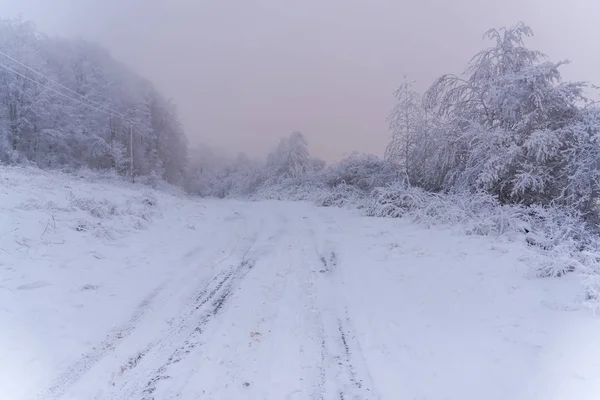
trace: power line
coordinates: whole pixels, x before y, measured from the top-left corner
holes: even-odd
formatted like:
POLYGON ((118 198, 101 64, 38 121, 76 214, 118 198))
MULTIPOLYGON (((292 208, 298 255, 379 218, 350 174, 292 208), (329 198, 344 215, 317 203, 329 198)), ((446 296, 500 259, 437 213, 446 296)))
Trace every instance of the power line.
POLYGON ((44 78, 45 80, 63 88, 69 92, 97 106, 113 113, 125 119, 126 116, 102 104, 92 100, 75 91, 60 83, 52 79, 40 72, 30 67, 22 62, 7 54, 1 51, 0 50, 0 55, 1 55, 22 66, 26 69, 44 78))
POLYGON ((85 106, 106 114, 110 116, 115 116, 120 118, 126 122, 132 124, 136 123, 123 115, 110 110, 110 109, 107 110, 95 107, 82 101, 75 98, 69 96, 55 89, 44 84, 17 71, 2 63, 0 63, 0 67, 26 79, 38 85, 59 95, 68 99, 76 102, 85 106))

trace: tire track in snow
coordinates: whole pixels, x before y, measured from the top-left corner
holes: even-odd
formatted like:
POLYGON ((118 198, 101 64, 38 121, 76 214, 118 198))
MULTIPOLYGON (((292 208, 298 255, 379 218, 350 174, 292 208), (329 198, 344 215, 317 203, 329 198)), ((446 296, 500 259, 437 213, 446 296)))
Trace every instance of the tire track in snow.
POLYGON ((75 383, 97 363, 102 358, 108 353, 112 351, 128 336, 132 333, 138 323, 147 313, 151 305, 166 285, 165 281, 144 298, 128 321, 108 333, 104 340, 90 351, 86 353, 75 362, 65 369, 53 382, 44 394, 37 396, 43 399, 57 399, 64 395, 68 387, 75 383))
MULTIPOLYGON (((153 310, 166 301, 165 297, 170 295, 164 291, 168 286, 172 286, 175 276, 170 276, 153 289, 139 304, 128 320, 124 323, 112 329, 106 334, 105 339, 95 346, 89 351, 81 356, 64 370, 52 382, 46 390, 36 397, 44 400, 53 399, 59 399, 65 395, 69 389, 83 378, 96 364, 110 353, 115 351, 135 330, 140 322, 153 310), (158 299, 162 297, 162 301, 158 299)), ((130 357, 128 361, 124 365, 124 369, 134 368, 142 359, 146 352, 152 348, 150 343, 142 352, 138 352, 135 357, 130 357)), ((216 253, 213 259, 209 264, 214 264, 218 262, 219 258, 222 254, 216 253)), ((235 246, 229 246, 225 248, 233 249, 235 246)), ((195 247, 191 252, 193 252, 199 247, 195 247)), ((190 251, 183 256, 185 258, 190 251)))
POLYGON ((248 256, 257 240, 263 221, 261 221, 260 227, 250 236, 242 240, 216 264, 220 265, 235 257, 239 257, 240 261, 231 265, 224 271, 219 272, 215 275, 190 297, 186 307, 168 322, 168 330, 162 333, 159 338, 146 346, 143 352, 132 358, 137 360, 133 367, 125 373, 129 376, 118 388, 114 387, 111 391, 114 398, 130 399, 134 398, 153 399, 157 387, 161 381, 169 379, 168 370, 171 365, 180 362, 201 344, 201 336, 207 324, 217 317, 233 292, 235 286, 248 272, 254 265, 254 259, 248 256))
POLYGON ((203 344, 201 337, 207 324, 221 312, 223 307, 232 294, 234 285, 241 280, 254 264, 253 260, 244 259, 234 270, 230 271, 221 279, 217 281, 216 285, 197 299, 199 302, 196 306, 196 310, 205 309, 201 310, 201 314, 192 331, 182 344, 175 348, 175 349, 164 363, 156 370, 143 389, 143 400, 153 400, 158 383, 163 380, 170 379, 168 372, 168 368, 173 364, 180 362, 191 353, 193 349, 203 344))
POLYGON ((183 343, 176 347, 167 360, 155 371, 153 375, 148 381, 142 391, 143 395, 142 400, 153 400, 158 383, 163 380, 169 379, 168 370, 171 365, 180 362, 190 354, 194 348, 202 345, 202 335, 207 324, 219 314, 226 302, 232 294, 233 287, 236 282, 242 279, 245 274, 253 267, 254 261, 248 260, 244 260, 235 270, 228 273, 207 293, 198 299, 199 303, 196 307, 197 311, 206 306, 206 304, 211 303, 201 313, 194 329, 183 343))
POLYGON ((304 399, 309 397, 303 389, 311 374, 305 375, 314 365, 306 362, 307 355, 304 351, 304 340, 311 335, 299 334, 300 343, 290 342, 299 330, 310 325, 300 321, 296 311, 303 308, 305 302, 299 303, 297 294, 305 294, 297 290, 299 280, 294 271, 302 271, 304 264, 298 265, 300 248, 296 230, 289 227, 290 219, 276 213, 271 227, 252 253, 260 255, 254 268, 232 296, 230 307, 217 322, 205 332, 203 346, 197 349, 185 364, 174 366, 171 372, 176 380, 166 388, 155 394, 156 398, 259 399, 304 399), (282 361, 291 356, 290 363, 282 361), (293 306, 302 304, 300 308, 293 306))
MULTIPOLYGON (((308 231, 314 251, 313 256, 307 255, 310 264, 315 265, 321 264, 322 268, 313 270, 313 281, 311 285, 315 294, 322 326, 321 359, 321 375, 318 387, 319 392, 314 394, 313 398, 325 399, 354 400, 363 400, 380 399, 373 387, 373 383, 353 328, 352 322, 344 305, 340 304, 339 294, 341 290, 339 281, 340 277, 336 272, 339 262, 339 257, 332 242, 322 237, 315 232, 315 227, 319 224, 309 220, 308 231)), ((330 225, 336 221, 327 221, 330 225)), ((338 224, 334 230, 340 230, 338 224)))
POLYGON ((319 363, 313 366, 315 373, 315 380, 310 389, 310 398, 313 400, 324 400, 325 397, 327 373, 326 366, 326 337, 324 321, 321 307, 319 306, 318 295, 313 275, 316 271, 308 269, 311 264, 304 248, 301 248, 303 261, 306 268, 303 285, 304 292, 312 321, 313 328, 315 332, 319 347, 319 363))
POLYGON ((364 360, 352 323, 346 311, 345 318, 338 319, 338 330, 343 352, 339 358, 338 366, 345 370, 345 376, 349 381, 349 385, 346 385, 346 390, 340 391, 340 399, 378 399, 379 397, 374 390, 372 381, 364 360))

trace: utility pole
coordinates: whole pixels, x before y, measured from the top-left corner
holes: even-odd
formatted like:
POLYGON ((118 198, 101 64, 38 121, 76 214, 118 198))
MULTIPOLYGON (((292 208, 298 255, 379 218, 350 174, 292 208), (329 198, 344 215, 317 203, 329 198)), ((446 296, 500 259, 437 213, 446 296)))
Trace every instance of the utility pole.
POLYGON ((130 141, 130 170, 131 180, 133 184, 135 182, 134 177, 133 150, 133 129, 131 123, 129 127, 130 141))

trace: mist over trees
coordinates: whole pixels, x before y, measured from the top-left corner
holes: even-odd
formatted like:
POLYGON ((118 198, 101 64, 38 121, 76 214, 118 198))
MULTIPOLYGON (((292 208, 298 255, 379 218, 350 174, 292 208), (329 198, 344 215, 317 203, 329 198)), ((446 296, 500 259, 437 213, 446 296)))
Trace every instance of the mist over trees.
POLYGON ((0 56, 0 135, 0 162, 7 164, 32 163, 42 168, 87 167, 95 169, 113 169, 122 174, 130 173, 133 159, 133 173, 137 176, 155 177, 173 183, 181 183, 186 173, 187 161, 187 140, 173 103, 162 96, 152 85, 113 59, 107 51, 100 47, 80 40, 70 40, 48 37, 39 32, 33 24, 19 20, 0 20, 0 50, 7 56, 0 56))
MULTIPOLYGON (((552 62, 543 54, 525 45, 533 30, 523 24, 488 31, 484 37, 491 46, 474 55, 461 75, 442 75, 422 94, 415 91, 413 83, 405 78, 394 94, 394 104, 388 119, 391 138, 383 157, 355 152, 332 164, 311 155, 309 142, 301 132, 293 131, 279 140, 265 158, 253 158, 243 153, 232 155, 201 145, 189 148, 175 105, 164 97, 147 81, 114 60, 103 48, 83 41, 48 38, 27 22, 0 20, 0 164, 31 164, 41 168, 68 169, 86 168, 116 172, 126 177, 132 172, 143 184, 164 181, 184 187, 189 194, 221 198, 308 200, 322 206, 348 206, 362 209, 368 216, 397 217, 408 215, 429 224, 446 223, 462 227, 467 234, 528 234, 526 243, 554 254, 557 261, 539 267, 542 276, 561 276, 576 269, 571 262, 561 262, 568 253, 581 265, 590 265, 583 248, 599 254, 600 240, 598 236, 600 181, 600 108, 586 95, 596 87, 587 83, 562 81, 560 70, 566 62, 552 62)), ((600 300, 600 279, 589 288, 600 300)), ((592 268, 600 277, 600 265, 592 268)))
POLYGON ((294 187, 318 189, 352 188, 351 192, 369 196, 372 189, 399 184, 416 187, 431 193, 486 193, 503 204, 568 206, 588 217, 596 217, 600 179, 600 108, 585 95, 593 87, 583 82, 564 82, 559 71, 565 62, 550 62, 544 54, 526 47, 525 40, 534 33, 524 24, 488 31, 484 37, 492 45, 472 57, 462 74, 440 76, 422 96, 406 78, 395 93, 395 104, 388 120, 391 136, 383 158, 356 153, 330 165, 310 154, 308 142, 302 133, 294 132, 282 138, 264 160, 253 159, 242 153, 234 157, 220 154, 204 145, 190 150, 174 104, 165 98, 147 81, 117 62, 101 47, 83 41, 45 37, 32 24, 18 20, 0 20, 0 87, 0 162, 7 164, 30 163, 43 168, 75 168, 112 169, 123 175, 128 173, 181 185, 194 194, 219 197, 248 197, 273 187, 278 192, 294 187))
MULTIPOLYGON (((351 185, 363 190, 402 181, 430 192, 451 193, 462 192, 487 193, 496 197, 500 203, 522 204, 561 205, 573 207, 587 215, 595 214, 599 190, 600 168, 600 148, 598 142, 600 114, 598 107, 586 97, 585 91, 592 87, 582 82, 563 82, 559 71, 564 62, 551 62, 541 53, 526 47, 525 39, 532 35, 532 29, 521 23, 513 27, 489 30, 484 36, 493 45, 473 56, 462 75, 445 75, 436 80, 422 96, 413 90, 413 83, 405 80, 395 93, 396 102, 389 119, 391 138, 383 160, 373 156, 354 154, 324 169, 324 163, 311 158, 304 138, 299 132, 283 139, 261 168, 260 163, 253 164, 251 176, 253 183, 237 194, 257 189, 261 185, 288 183, 300 184, 308 180, 317 185, 332 187, 342 184, 351 185)), ((227 176, 239 170, 235 161, 227 176)))

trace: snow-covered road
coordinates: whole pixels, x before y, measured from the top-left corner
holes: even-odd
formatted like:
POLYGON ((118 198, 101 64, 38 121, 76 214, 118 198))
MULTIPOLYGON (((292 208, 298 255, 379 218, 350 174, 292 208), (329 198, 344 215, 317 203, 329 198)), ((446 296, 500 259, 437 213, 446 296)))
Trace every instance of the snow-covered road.
POLYGON ((0 282, 0 399, 347 399, 544 399, 596 399, 600 397, 600 321, 585 310, 575 306, 580 290, 576 277, 557 279, 528 278, 527 258, 536 255, 518 242, 460 236, 447 229, 429 229, 407 221, 366 218, 346 210, 318 208, 305 203, 210 201, 156 194, 160 212, 145 229, 128 232, 118 224, 125 216, 104 217, 101 232, 80 229, 82 218, 59 202, 101 196, 103 189, 112 191, 111 199, 132 196, 131 191, 82 182, 78 193, 66 200, 59 180, 15 197, 21 186, 4 186, 0 239, 2 278, 0 282))

